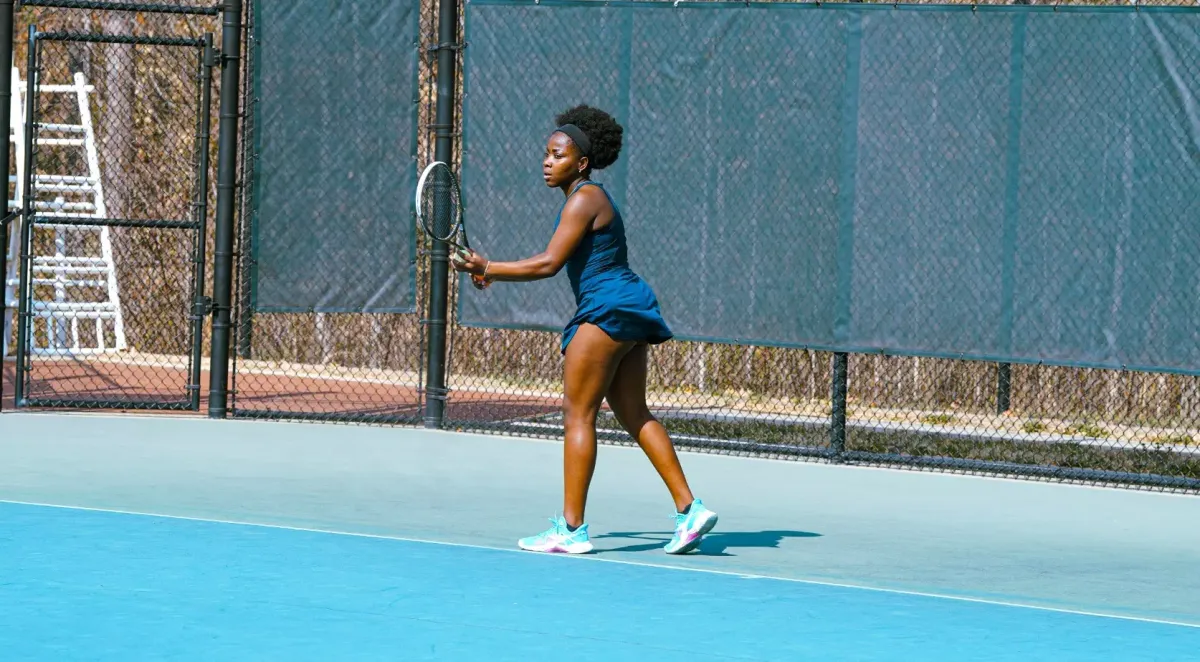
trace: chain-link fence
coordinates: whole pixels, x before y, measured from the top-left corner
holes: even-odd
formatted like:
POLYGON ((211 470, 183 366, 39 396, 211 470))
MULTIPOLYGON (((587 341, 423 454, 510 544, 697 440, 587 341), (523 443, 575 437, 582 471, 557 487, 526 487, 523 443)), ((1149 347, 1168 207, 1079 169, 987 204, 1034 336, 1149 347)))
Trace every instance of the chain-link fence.
POLYGON ((296 12, 285 2, 257 2, 248 16, 243 178, 250 184, 243 199, 236 332, 234 412, 235 416, 406 424, 421 418, 424 330, 420 315, 427 303, 427 266, 412 215, 412 194, 418 170, 432 155, 431 134, 422 129, 432 123, 434 104, 432 85, 434 54, 427 48, 436 35, 436 2, 409 3, 375 0, 354 5, 320 2, 309 12, 296 12))
MULTIPOLYGON (((582 101, 615 109, 628 130, 622 161, 600 175, 627 215, 633 268, 649 278, 679 339, 651 349, 649 403, 682 447, 768 456, 1194 490, 1200 487, 1200 378, 1194 348, 1195 234, 1186 230, 1198 204, 1187 148, 1187 106, 1199 79, 1194 40, 1185 38, 1196 13, 1116 10, 1117 3, 1048 3, 1069 11, 870 8, 857 44, 841 39, 851 21, 844 4, 784 8, 804 19, 781 18, 767 5, 738 6, 738 17, 707 26, 687 3, 637 4, 638 15, 671 12, 660 27, 626 15, 620 4, 519 3, 491 0, 461 5, 468 30, 451 44, 439 44, 436 0, 423 0, 415 17, 384 0, 319 8, 307 18, 280 10, 289 2, 247 3, 235 319, 234 415, 392 423, 419 422, 423 405, 429 244, 412 224, 408 173, 418 172, 433 156, 437 48, 453 48, 466 56, 457 81, 456 161, 464 163, 463 192, 472 244, 496 259, 518 259, 544 248, 557 207, 535 176, 552 114, 582 101), (559 34, 587 30, 580 40, 527 42, 545 33, 529 27, 553 21, 559 34), (404 273, 391 290, 356 289, 383 271, 404 273), (518 21, 498 30, 484 14, 504 6, 518 21), (589 59, 554 51, 595 42, 589 59), (1110 4, 1111 12, 1085 13, 1084 4, 1110 4), (1008 21, 1006 37, 987 22, 1008 21)), ((497 284, 482 293, 453 282, 445 427, 557 438, 562 435, 560 327, 575 305, 565 284, 497 284)), ((110 217, 185 221, 203 198, 210 209, 216 191, 203 196, 157 171, 195 163, 197 63, 139 54, 143 46, 63 41, 55 67, 89 74, 102 180, 115 166, 125 182, 107 199, 132 209, 110 217), (104 105, 109 86, 125 85, 129 104, 104 105), (105 139, 126 125, 130 140, 105 139)), ((93 355, 35 356, 28 392, 50 399, 172 402, 187 395, 193 284, 191 229, 114 227, 109 229, 126 343, 136 349, 93 355)), ((198 38, 216 24, 209 16, 26 8, 23 21, 44 30, 198 38)), ((59 248, 104 253, 99 239, 75 243, 37 232, 38 251, 58 258, 59 248)), ((110 318, 80 325, 80 340, 115 348, 118 335, 110 318)), ((39 322, 30 338, 45 343, 74 343, 73 325, 39 322)), ((609 413, 600 417, 601 439, 629 443, 609 413)), ((55 300, 55 277, 37 283, 39 297, 55 300)), ((73 199, 38 199, 65 214, 73 199)), ((107 289, 77 290, 82 304, 107 289)))
POLYGON ((16 16, 10 133, 9 208, 29 212, 13 224, 5 280, 6 313, 4 322, 6 397, 20 396, 24 406, 195 409, 199 402, 201 381, 198 354, 203 311, 197 310, 208 201, 205 163, 208 115, 201 105, 210 98, 211 62, 205 57, 211 42, 213 8, 187 4, 163 5, 148 14, 120 10, 119 3, 32 3, 16 16))
MULTIPOLYGON (((651 349, 649 403, 681 446, 726 452, 1185 489, 1200 487, 1200 391, 1191 326, 1197 234, 1186 229, 1200 202, 1187 180, 1198 173, 1179 146, 1190 144, 1186 98, 1200 81, 1193 45, 1185 36, 1195 12, 1084 13, 1085 7, 971 13, 968 7, 849 11, 833 5, 770 9, 763 6, 688 12, 687 6, 593 6, 482 1, 467 5, 464 186, 472 243, 497 260, 524 258, 544 248, 561 196, 540 186, 537 160, 554 113, 582 101, 613 110, 626 126, 625 164, 597 174, 624 207, 633 266, 657 288, 668 322, 689 337, 721 342, 675 341, 651 349), (521 39, 560 34, 565 49, 584 43, 592 56, 579 64, 552 45, 521 39), (843 39, 854 20, 862 41, 843 39)), ((560 327, 575 308, 566 284, 498 285, 482 293, 460 287, 452 338, 448 426, 558 438, 562 431, 560 327)), ((605 410, 602 437, 620 444, 630 440, 605 410)))

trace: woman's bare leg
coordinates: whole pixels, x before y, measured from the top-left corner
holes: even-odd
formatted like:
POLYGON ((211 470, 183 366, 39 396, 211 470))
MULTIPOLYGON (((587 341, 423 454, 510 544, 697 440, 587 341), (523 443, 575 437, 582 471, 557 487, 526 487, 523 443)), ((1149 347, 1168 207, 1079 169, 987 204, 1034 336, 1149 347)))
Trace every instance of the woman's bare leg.
POLYGON ((608 388, 607 401, 620 423, 641 447, 668 488, 674 501, 677 511, 682 512, 693 502, 694 497, 690 489, 674 447, 664 427, 650 412, 646 403, 646 390, 648 351, 646 344, 639 344, 625 354, 618 367, 608 388))
POLYGON ((584 324, 579 327, 568 346, 565 357, 564 380, 564 403, 563 407, 565 431, 564 460, 564 500, 563 515, 568 526, 574 529, 583 523, 587 497, 596 462, 596 436, 595 425, 599 409, 619 364, 635 343, 615 341, 596 325, 584 324))

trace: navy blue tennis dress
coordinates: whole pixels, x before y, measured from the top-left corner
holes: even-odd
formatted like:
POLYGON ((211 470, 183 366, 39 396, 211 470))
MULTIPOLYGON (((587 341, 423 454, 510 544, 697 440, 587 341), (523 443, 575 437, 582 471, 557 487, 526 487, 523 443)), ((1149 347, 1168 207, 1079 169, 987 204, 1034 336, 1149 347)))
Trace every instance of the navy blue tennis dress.
MULTIPOLYGON (((566 263, 569 281, 577 303, 577 311, 564 328, 561 349, 563 354, 581 323, 595 324, 616 341, 644 341, 650 344, 658 344, 671 339, 673 335, 662 316, 654 293, 647 283, 630 269, 622 215, 610 194, 598 183, 586 181, 573 189, 571 196, 587 185, 597 186, 604 192, 614 210, 614 218, 607 226, 598 230, 589 230, 566 263)), ((561 209, 554 227, 558 228, 562 214, 561 209)))

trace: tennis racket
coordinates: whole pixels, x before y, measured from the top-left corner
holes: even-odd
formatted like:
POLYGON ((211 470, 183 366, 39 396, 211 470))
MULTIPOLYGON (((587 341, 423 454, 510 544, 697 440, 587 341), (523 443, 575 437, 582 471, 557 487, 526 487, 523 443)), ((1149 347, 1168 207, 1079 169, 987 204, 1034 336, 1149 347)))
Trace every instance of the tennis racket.
MULTIPOLYGON (((420 177, 416 188, 415 205, 421 226, 431 238, 448 243, 455 247, 460 255, 464 257, 473 252, 469 246, 463 221, 463 213, 460 190, 456 176, 446 163, 434 161, 425 168, 420 177)), ((474 286, 481 291, 490 285, 483 277, 471 274, 471 279, 474 286)))

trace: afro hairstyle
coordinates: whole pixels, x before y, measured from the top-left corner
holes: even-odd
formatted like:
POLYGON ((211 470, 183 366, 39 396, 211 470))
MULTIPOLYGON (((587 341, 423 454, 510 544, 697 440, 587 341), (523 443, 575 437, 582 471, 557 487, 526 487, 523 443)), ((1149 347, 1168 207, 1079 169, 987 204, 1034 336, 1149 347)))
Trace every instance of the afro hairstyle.
POLYGON ((610 114, 600 109, 580 104, 560 114, 555 118, 556 126, 573 124, 586 134, 591 143, 588 156, 591 169, 603 170, 617 161, 622 145, 623 129, 610 114))

